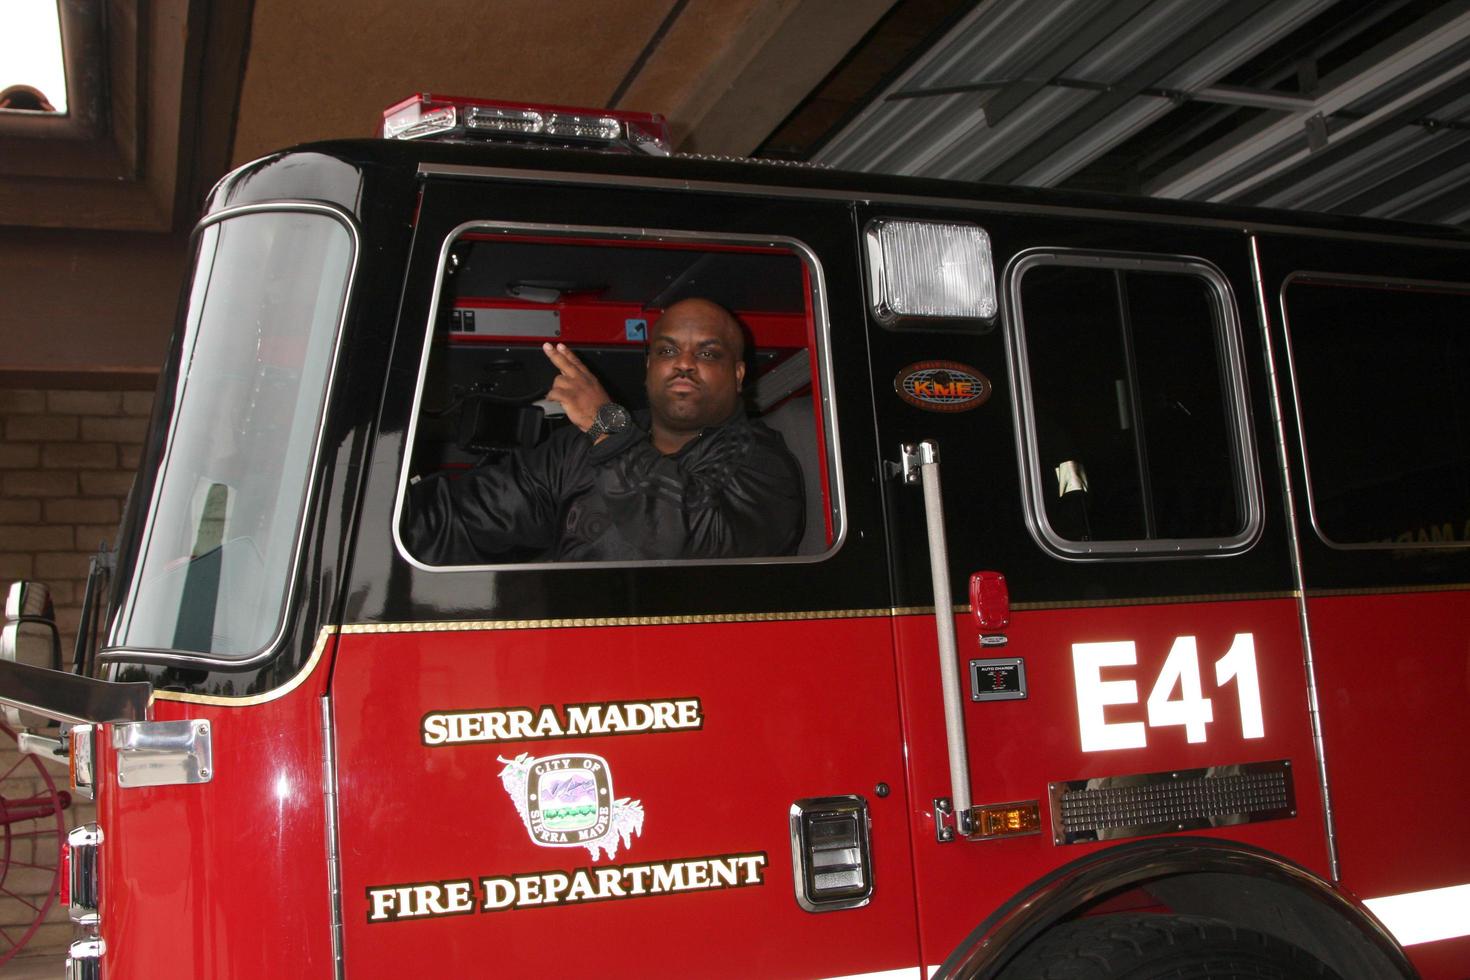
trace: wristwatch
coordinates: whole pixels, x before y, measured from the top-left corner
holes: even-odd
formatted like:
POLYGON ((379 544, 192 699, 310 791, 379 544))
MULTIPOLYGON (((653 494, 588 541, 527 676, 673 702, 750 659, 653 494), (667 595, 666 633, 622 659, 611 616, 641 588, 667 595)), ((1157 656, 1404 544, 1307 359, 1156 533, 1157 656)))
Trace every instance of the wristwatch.
POLYGON ((613 402, 608 402, 599 407, 593 420, 587 431, 587 436, 595 442, 602 434, 615 434, 627 428, 631 422, 631 416, 625 407, 613 402))

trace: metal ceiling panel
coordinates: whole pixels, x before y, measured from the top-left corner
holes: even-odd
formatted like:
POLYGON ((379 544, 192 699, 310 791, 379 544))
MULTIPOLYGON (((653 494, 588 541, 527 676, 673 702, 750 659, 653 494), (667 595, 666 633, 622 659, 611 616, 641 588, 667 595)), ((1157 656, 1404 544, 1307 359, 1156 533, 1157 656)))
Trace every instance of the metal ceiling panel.
POLYGON ((1177 197, 1452 221, 1470 209, 1470 193, 1462 193, 1470 141, 1470 0, 1112 0, 983 0, 812 155, 817 162, 853 169, 1045 186, 1076 186, 1177 197))

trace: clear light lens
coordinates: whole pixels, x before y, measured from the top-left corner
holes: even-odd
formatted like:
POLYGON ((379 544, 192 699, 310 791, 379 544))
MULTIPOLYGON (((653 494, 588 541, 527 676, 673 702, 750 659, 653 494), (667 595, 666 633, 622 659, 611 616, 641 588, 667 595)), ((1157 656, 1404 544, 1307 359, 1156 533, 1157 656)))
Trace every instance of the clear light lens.
POLYGON ((419 106, 412 106, 397 114, 384 120, 383 127, 384 138, 397 139, 413 139, 437 134, 454 128, 457 122, 457 112, 455 107, 448 106, 421 113, 419 106))
POLYGON ((552 135, 570 137, 605 140, 615 140, 621 138, 623 130, 620 120, 605 116, 580 115, 563 113, 553 113, 546 123, 545 132, 552 135))
POLYGON ((68 734, 70 782, 72 790, 85 799, 93 799, 95 781, 94 766, 95 726, 90 725, 74 725, 68 734))
POLYGON ((378 133, 385 138, 412 139, 431 137, 478 140, 494 140, 508 136, 514 143, 546 137, 556 140, 575 140, 588 144, 603 144, 602 149, 640 152, 653 155, 670 155, 671 147, 669 126, 665 117, 650 113, 511 103, 420 93, 386 108, 378 133))
POLYGON ((672 151, 667 135, 667 128, 663 126, 649 126, 628 120, 627 124, 627 139, 634 148, 651 155, 668 156, 672 151))
POLYGON ((904 316, 990 319, 998 310, 991 248, 988 234, 978 226, 954 223, 881 220, 870 225, 867 237, 873 305, 878 318, 888 320, 904 316))
POLYGON ((479 106, 467 108, 466 117, 466 125, 471 129, 513 133, 533 134, 543 132, 545 125, 542 114, 536 111, 479 106))

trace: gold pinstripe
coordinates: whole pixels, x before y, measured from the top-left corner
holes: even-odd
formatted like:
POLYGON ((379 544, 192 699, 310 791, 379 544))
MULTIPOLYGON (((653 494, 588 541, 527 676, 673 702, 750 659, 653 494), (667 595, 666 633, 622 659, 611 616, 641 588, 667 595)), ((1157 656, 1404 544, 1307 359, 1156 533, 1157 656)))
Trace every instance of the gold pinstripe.
POLYGON ((300 671, 280 687, 261 694, 235 697, 229 696, 207 695, 168 691, 154 691, 151 697, 155 700, 165 700, 196 704, 237 707, 266 703, 283 697, 298 688, 314 670, 324 654, 329 637, 338 631, 333 627, 327 626, 322 628, 309 658, 300 671))
MULTIPOLYGON (((155 690, 153 699, 223 706, 250 706, 279 699, 299 687, 319 664, 331 634, 359 635, 618 627, 660 625, 691 625, 757 622, 778 622, 933 615, 934 606, 905 606, 804 611, 617 617, 593 617, 509 620, 465 620, 399 623, 354 623, 337 628, 324 626, 304 667, 282 686, 264 694, 236 697, 193 694, 155 690)), ((1292 599, 1301 597, 1295 590, 1046 602, 1013 603, 1013 611, 1030 611, 1292 599)), ((1341 589, 1311 589, 1305 594, 1308 599, 1348 596, 1424 592, 1470 591, 1470 582, 1440 585, 1341 589)), ((954 614, 970 612, 970 604, 955 604, 954 614)))
MULTIPOLYGON (((608 627, 659 625, 690 625, 728 623, 896 617, 933 614, 934 606, 905 606, 830 610, 623 617, 604 617, 510 620, 477 620, 389 623, 364 623, 343 625, 339 631, 342 635, 608 627)), ((1294 591, 1156 597, 1116 600, 1093 600, 1013 604, 1012 609, 1021 611, 1119 606, 1153 605, 1296 598, 1294 591)), ((953 608, 956 615, 969 612, 969 604, 956 604, 953 608)))
POLYGON ((1327 589, 1307 589, 1307 599, 1347 596, 1382 595, 1390 594, 1462 591, 1470 591, 1470 583, 1453 583, 1451 584, 1391 586, 1363 588, 1327 589))
POLYGON ((887 617, 897 611, 886 608, 721 614, 674 615, 633 617, 602 617, 514 620, 445 621, 400 623, 369 623, 344 625, 339 631, 344 635, 398 633, 512 630, 703 624, 887 617))

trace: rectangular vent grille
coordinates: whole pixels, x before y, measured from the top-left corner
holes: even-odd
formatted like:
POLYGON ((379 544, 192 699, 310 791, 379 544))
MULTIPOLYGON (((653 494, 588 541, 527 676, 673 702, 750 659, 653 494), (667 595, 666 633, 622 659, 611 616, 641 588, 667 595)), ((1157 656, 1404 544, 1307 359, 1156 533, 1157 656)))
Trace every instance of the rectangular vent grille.
POLYGON ((1059 782, 1049 785, 1054 842, 1058 844, 1114 840, 1152 834, 1236 825, 1295 816, 1294 788, 1289 760, 1059 782))

